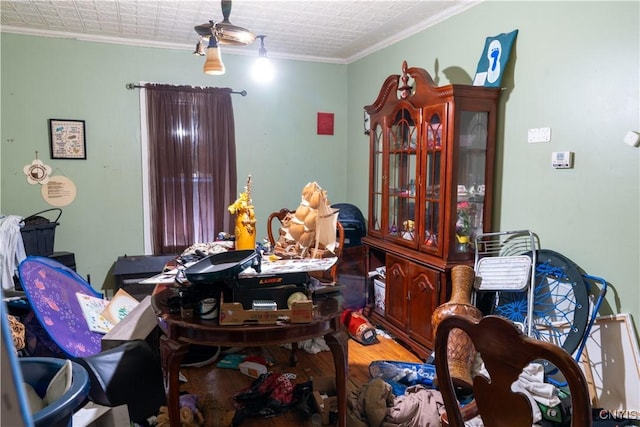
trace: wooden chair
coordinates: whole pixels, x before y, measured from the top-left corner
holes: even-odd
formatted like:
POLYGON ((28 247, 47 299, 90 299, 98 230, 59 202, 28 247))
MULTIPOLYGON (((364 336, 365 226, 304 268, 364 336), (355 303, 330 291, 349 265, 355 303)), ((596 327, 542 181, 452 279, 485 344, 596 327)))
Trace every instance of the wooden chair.
MULTIPOLYGON (((279 238, 279 231, 287 214, 296 212, 285 208, 284 208, 277 212, 272 212, 267 219, 267 233, 272 248, 274 247, 279 238)), ((341 223, 338 221, 336 226, 337 234, 336 248, 335 248, 334 253, 339 260, 344 247, 344 229, 341 223)), ((337 279, 337 263, 329 270, 318 274, 314 273, 311 275, 322 281, 330 281, 335 282, 337 279)))
POLYGON ((525 367, 531 362, 542 359, 553 363, 566 378, 570 392, 572 409, 571 426, 588 427, 592 425, 591 405, 586 380, 576 361, 563 349, 553 344, 533 339, 524 335, 512 322, 497 316, 487 316, 477 322, 469 318, 458 315, 452 315, 442 320, 436 329, 435 345, 435 362, 439 388, 443 397, 447 417, 443 419, 443 424, 455 427, 464 427, 463 417, 456 398, 447 360, 447 342, 451 330, 458 328, 464 331, 472 340, 476 349, 480 354, 491 379, 480 376, 473 377, 473 388, 475 403, 485 427, 519 427, 532 425, 532 413, 529 401, 524 395, 511 391, 511 386, 525 367))
MULTIPOLYGON (((279 234, 282 223, 286 216, 290 213, 294 213, 296 212, 283 207, 280 211, 271 213, 268 217, 267 222, 267 233, 272 248, 274 247, 279 238, 279 234)), ((318 272, 310 272, 309 275, 321 281, 337 282, 337 262, 328 271, 318 272)), ((334 254, 339 258, 342 252, 344 245, 344 229, 338 220, 337 225, 337 234, 338 232, 336 247, 334 254)), ((290 364, 294 367, 297 363, 297 358, 296 354, 298 349, 298 343, 293 341, 290 359, 290 364)))
POLYGON ((269 216, 267 220, 267 231, 269 240, 272 248, 273 248, 278 240, 279 236, 279 231, 283 221, 288 214, 293 212, 286 208, 282 208, 279 212, 272 212, 269 216), (278 221, 274 223, 275 219, 278 221), (275 234, 274 234, 274 226, 275 228, 275 234))

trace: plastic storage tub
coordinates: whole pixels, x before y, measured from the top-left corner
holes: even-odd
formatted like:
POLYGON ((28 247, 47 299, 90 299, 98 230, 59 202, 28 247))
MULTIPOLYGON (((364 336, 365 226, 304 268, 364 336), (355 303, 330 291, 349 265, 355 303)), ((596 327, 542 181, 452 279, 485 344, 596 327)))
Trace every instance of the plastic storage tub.
MULTIPOLYGON (((72 383, 70 389, 63 394, 61 398, 33 414, 34 427, 71 427, 73 413, 85 404, 88 396, 90 385, 87 371, 79 363, 72 362, 72 383)), ((38 395, 43 396, 52 378, 67 361, 62 359, 43 357, 25 357, 19 359, 23 380, 34 388, 38 395)))

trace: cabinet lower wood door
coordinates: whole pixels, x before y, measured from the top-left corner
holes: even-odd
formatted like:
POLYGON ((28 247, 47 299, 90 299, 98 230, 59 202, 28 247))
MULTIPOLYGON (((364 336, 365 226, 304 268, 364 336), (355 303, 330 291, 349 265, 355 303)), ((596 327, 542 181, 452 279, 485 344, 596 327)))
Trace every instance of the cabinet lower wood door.
POLYGON ((387 320, 402 330, 406 329, 408 306, 407 284, 409 279, 409 267, 405 259, 388 256, 386 268, 385 315, 387 320))
POLYGON ((439 304, 440 281, 441 273, 435 270, 411 262, 410 267, 410 277, 408 285, 408 318, 407 331, 411 339, 417 341, 428 348, 433 348, 433 343, 434 333, 431 323, 432 313, 439 304))
POLYGON ((387 254, 386 261, 387 272, 386 279, 386 302, 385 321, 395 326, 410 347, 415 347, 432 349, 434 336, 431 324, 432 313, 440 302, 441 280, 445 280, 442 272, 402 257, 387 254))

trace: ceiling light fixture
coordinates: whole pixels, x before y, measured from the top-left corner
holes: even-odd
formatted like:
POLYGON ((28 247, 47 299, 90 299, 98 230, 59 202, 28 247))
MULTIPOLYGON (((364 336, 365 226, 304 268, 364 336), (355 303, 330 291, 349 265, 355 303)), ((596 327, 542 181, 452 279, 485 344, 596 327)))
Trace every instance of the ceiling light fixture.
POLYGON ((259 38, 261 45, 258 52, 258 58, 255 63, 253 69, 253 75, 254 79, 260 82, 268 82, 273 79, 274 73, 273 65, 267 56, 267 51, 264 45, 264 39, 267 35, 258 35, 257 38, 259 38))
POLYGON ((204 74, 216 75, 220 75, 225 73, 225 67, 222 61, 221 56, 220 49, 218 45, 218 40, 213 34, 209 39, 209 43, 207 47, 206 58, 203 68, 204 74))
POLYGON ((254 33, 244 28, 234 25, 229 21, 232 5, 232 0, 221 0, 221 5, 223 16, 222 22, 209 21, 209 23, 196 26, 194 28, 199 37, 199 41, 196 47, 195 54, 200 55, 204 54, 203 46, 205 41, 208 41, 207 52, 207 59, 204 66, 206 74, 224 74, 224 68, 220 55, 220 49, 218 45, 246 45, 252 43, 256 37, 254 33), (221 65, 222 72, 219 71, 220 66, 216 65, 215 72, 208 72, 207 69, 213 70, 215 69, 206 65, 211 61, 217 61, 221 65), (216 50, 209 55, 210 47, 216 50))

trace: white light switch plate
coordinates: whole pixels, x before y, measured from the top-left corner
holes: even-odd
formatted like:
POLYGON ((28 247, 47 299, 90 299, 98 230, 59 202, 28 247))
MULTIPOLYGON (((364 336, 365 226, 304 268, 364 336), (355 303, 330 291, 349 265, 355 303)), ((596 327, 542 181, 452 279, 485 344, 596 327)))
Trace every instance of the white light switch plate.
POLYGON ((533 128, 528 130, 528 143, 538 143, 549 142, 551 138, 551 128, 546 127, 544 128, 533 128))

